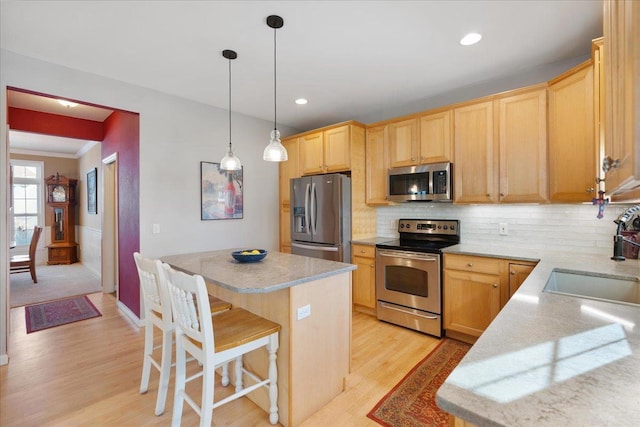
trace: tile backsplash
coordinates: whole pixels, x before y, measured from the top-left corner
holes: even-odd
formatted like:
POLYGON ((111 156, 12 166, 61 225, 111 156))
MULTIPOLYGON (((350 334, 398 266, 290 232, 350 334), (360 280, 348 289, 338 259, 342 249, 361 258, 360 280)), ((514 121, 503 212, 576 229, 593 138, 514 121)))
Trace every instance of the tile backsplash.
POLYGON ((460 219, 461 243, 484 244, 491 245, 503 243, 525 245, 530 248, 555 249, 585 254, 594 254, 608 256, 612 255, 613 239, 617 226, 613 221, 626 209, 633 205, 606 205, 603 219, 597 219, 598 207, 586 204, 520 205, 457 205, 441 203, 407 203, 377 208, 377 235, 384 237, 397 237, 397 221, 401 218, 442 219, 460 219), (506 223, 508 227, 508 235, 499 235, 499 223, 506 223))

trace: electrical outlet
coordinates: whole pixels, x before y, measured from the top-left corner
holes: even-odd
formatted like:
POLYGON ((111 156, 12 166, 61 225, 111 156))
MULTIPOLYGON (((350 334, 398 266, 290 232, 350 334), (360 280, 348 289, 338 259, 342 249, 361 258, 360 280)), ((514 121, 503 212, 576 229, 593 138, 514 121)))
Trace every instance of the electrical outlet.
POLYGON ((297 309, 297 320, 300 320, 310 316, 311 312, 311 309, 310 304, 308 304, 304 306, 297 309))
POLYGON ((508 235, 508 224, 506 223, 499 223, 499 235, 508 235))
POLYGON ((152 229, 153 234, 159 234, 160 232, 160 225, 158 224, 153 224, 152 229))

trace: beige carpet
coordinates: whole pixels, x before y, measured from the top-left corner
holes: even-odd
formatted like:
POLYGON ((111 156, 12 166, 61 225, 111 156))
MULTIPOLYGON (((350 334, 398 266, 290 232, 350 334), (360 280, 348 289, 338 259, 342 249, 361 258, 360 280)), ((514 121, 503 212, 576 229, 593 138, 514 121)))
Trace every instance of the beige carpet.
POLYGON ((79 295, 100 292, 101 288, 100 278, 90 270, 79 263, 68 265, 38 265, 36 269, 38 283, 34 284, 29 273, 10 274, 10 307, 17 307, 79 295))

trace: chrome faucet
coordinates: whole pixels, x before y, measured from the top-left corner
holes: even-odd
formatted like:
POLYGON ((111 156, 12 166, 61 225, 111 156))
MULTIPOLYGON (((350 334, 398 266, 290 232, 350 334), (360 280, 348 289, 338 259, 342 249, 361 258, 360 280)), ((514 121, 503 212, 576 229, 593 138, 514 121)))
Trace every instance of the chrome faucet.
POLYGON ((622 231, 623 227, 626 227, 626 223, 637 213, 640 212, 640 205, 636 205, 624 211, 614 222, 618 225, 616 233, 614 237, 613 253, 612 260, 619 261, 623 261, 626 259, 623 255, 623 243, 626 242, 635 246, 640 247, 640 244, 636 242, 626 238, 622 235, 622 231))

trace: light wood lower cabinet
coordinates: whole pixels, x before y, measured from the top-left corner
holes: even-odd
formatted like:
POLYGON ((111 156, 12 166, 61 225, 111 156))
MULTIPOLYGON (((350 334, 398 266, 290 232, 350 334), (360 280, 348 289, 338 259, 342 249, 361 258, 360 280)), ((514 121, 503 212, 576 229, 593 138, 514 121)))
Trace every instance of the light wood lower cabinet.
POLYGON ((353 272, 353 281, 352 288, 354 309, 370 314, 375 314, 376 303, 375 282, 375 246, 361 245, 354 244, 352 247, 352 263, 357 265, 357 269, 353 272))
POLYGON ((444 327, 447 335, 465 341, 473 343, 485 330, 535 266, 536 262, 509 260, 498 258, 464 255, 459 254, 444 254, 444 327))
POLYGON ((531 272, 535 267, 535 263, 509 263, 509 276, 508 283, 509 295, 510 299, 526 279, 531 272))

